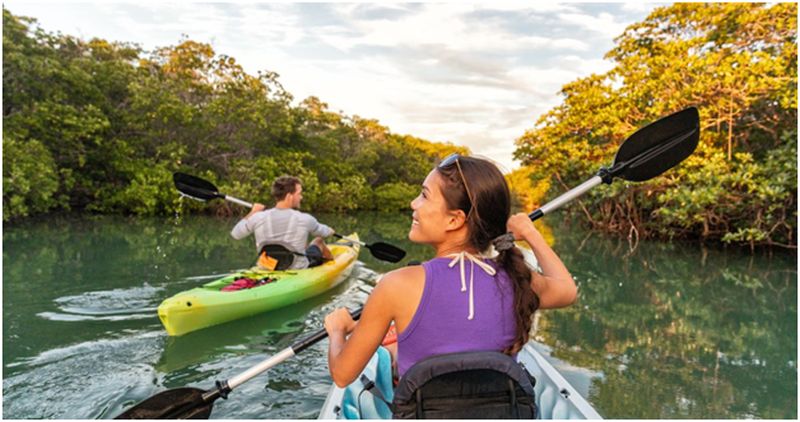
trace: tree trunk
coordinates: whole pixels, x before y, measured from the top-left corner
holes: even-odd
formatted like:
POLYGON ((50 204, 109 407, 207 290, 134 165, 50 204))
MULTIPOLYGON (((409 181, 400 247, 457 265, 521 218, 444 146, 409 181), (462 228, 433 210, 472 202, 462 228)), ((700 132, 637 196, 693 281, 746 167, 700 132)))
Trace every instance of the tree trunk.
POLYGON ((728 160, 731 161, 732 159, 732 139, 733 117, 733 102, 732 97, 729 108, 728 129, 728 160))

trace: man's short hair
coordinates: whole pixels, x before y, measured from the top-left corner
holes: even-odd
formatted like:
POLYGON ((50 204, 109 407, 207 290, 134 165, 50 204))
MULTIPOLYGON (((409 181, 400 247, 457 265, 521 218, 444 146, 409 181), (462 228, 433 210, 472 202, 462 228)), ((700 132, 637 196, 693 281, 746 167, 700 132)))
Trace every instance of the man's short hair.
POLYGON ((286 175, 278 177, 273 183, 272 186, 272 194, 273 198, 277 201, 283 200, 286 196, 288 194, 294 193, 296 190, 298 185, 301 185, 301 182, 299 178, 292 176, 284 176, 286 175))

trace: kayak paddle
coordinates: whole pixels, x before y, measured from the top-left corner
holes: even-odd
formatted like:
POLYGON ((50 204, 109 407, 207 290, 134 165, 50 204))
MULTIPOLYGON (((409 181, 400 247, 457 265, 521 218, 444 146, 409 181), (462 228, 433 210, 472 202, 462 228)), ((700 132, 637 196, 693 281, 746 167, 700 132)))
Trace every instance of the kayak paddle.
POLYGON ((389 262, 396 263, 403 259, 406 254, 405 251, 394 246, 383 242, 376 242, 372 244, 368 244, 345 237, 334 232, 334 237, 336 237, 351 242, 357 243, 369 249, 372 254, 377 258, 389 262))
POLYGON ((252 209, 253 204, 218 192, 218 188, 211 182, 198 177, 183 173, 177 172, 173 174, 173 180, 176 187, 182 195, 201 201, 216 199, 223 199, 252 209))
POLYGON ((691 107, 662 118, 640 129, 625 140, 618 150, 611 167, 601 167, 597 174, 585 182, 563 194, 528 215, 533 222, 601 183, 610 184, 615 177, 630 181, 645 181, 657 176, 681 162, 694 152, 699 140, 699 114, 697 108, 691 107))
MULTIPOLYGON (((252 208, 253 204, 231 196, 220 193, 214 184, 204 179, 183 173, 177 172, 173 174, 173 180, 176 187, 181 194, 190 198, 202 201, 210 200, 219 198, 232 202, 245 207, 252 208)), ((398 262, 405 257, 406 252, 398 247, 382 242, 378 242, 369 244, 344 237, 338 234, 334 233, 335 237, 359 244, 368 248, 374 257, 381 260, 394 263, 398 262)))
MULTIPOLYGON (((160 392, 141 402, 117 416, 115 419, 208 419, 212 409, 214 401, 221 397, 225 399, 233 389, 263 372, 292 357, 328 336, 324 328, 302 339, 269 358, 226 381, 216 381, 215 387, 205 391, 197 388, 189 387, 176 388, 160 392)), ((363 309, 362 307, 351 313, 352 318, 357 321, 360 317, 363 309)))

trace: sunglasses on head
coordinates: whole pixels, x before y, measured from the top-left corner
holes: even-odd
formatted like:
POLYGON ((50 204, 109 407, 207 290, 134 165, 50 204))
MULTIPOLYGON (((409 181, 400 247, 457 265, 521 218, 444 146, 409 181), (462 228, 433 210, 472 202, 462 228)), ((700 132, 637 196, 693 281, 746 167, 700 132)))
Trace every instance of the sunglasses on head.
POLYGON ((449 167, 455 163, 462 182, 465 188, 470 204, 470 209, 467 215, 467 220, 474 209, 477 216, 477 210, 473 198, 462 170, 459 162, 460 154, 454 153, 446 157, 439 163, 438 168, 443 169, 449 167))

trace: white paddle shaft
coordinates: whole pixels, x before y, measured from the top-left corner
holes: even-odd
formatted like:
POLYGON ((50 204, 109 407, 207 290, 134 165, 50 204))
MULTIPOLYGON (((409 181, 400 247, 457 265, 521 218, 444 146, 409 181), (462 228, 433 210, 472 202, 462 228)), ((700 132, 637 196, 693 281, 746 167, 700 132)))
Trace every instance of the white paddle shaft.
POLYGON ((253 204, 231 196, 225 195, 224 199, 231 202, 241 205, 245 207, 252 208, 253 204))
POLYGON ((228 385, 231 390, 276 365, 296 355, 292 347, 288 347, 257 365, 240 374, 235 376, 228 380, 228 385))
POLYGON ((602 183, 602 178, 599 176, 594 176, 586 181, 551 201, 544 205, 540 209, 544 215, 559 208, 563 205, 580 196, 592 188, 602 183))

